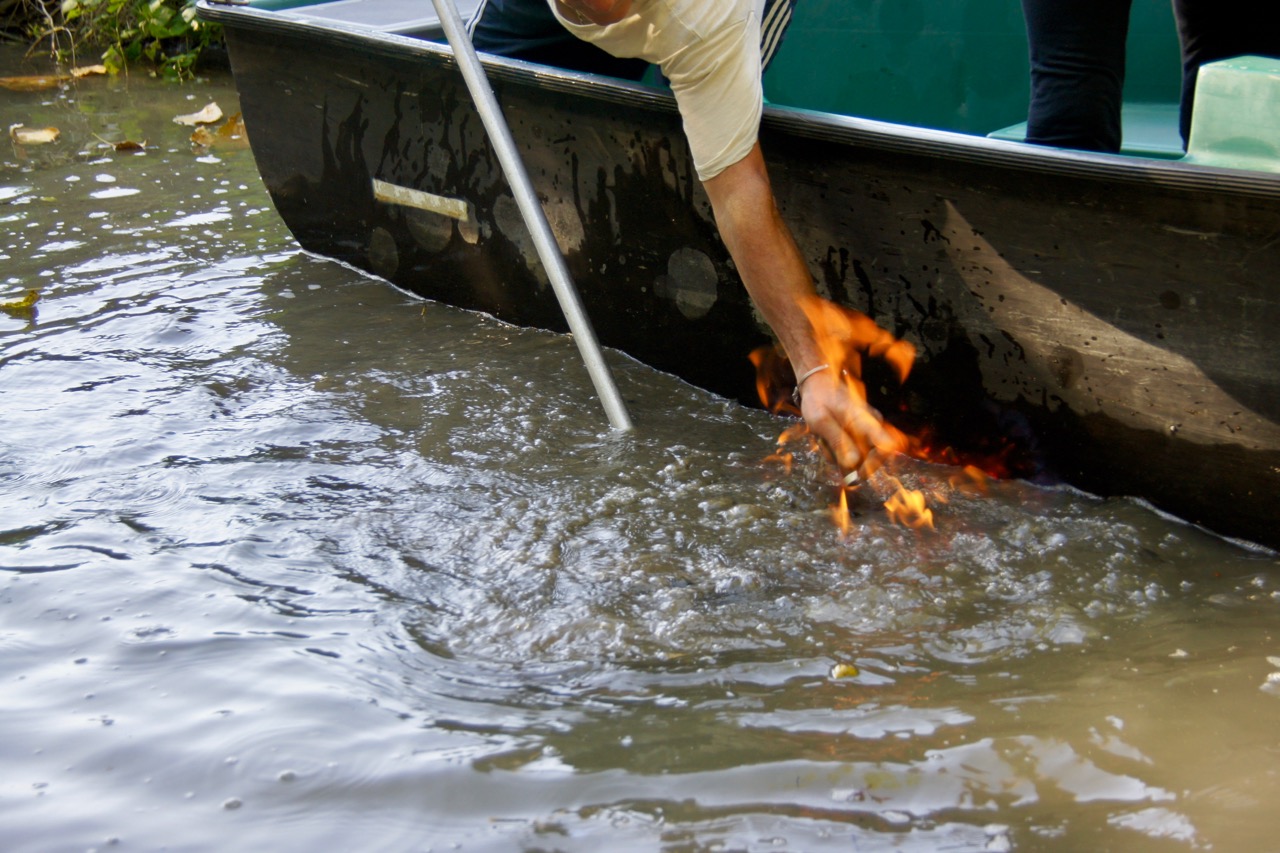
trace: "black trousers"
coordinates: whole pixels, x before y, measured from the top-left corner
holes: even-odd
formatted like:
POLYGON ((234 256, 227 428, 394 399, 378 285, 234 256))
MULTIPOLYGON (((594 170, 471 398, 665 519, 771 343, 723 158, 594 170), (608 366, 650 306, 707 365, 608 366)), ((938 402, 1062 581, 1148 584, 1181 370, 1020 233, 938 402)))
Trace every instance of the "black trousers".
POLYGON ((485 0, 472 22, 471 37, 477 50, 563 68, 631 80, 641 80, 650 65, 642 59, 615 57, 603 50, 574 36, 555 18, 546 0, 485 0))
POLYGON ((1127 38, 1131 0, 1022 0, 1029 45, 1031 94, 1026 141, 1039 144, 1103 152, 1119 152, 1121 142, 1120 112, 1125 71, 1125 43, 1127 38))
MULTIPOLYGON (((1118 152, 1120 144, 1120 111, 1125 70, 1125 51, 1131 0, 1022 0, 1028 35, 1031 76, 1031 101, 1028 113, 1028 142, 1097 151, 1118 152)), ((1245 54, 1280 57, 1280 0, 1171 0, 1181 45, 1183 66, 1180 123, 1184 146, 1189 135, 1198 69, 1203 63, 1245 54)))

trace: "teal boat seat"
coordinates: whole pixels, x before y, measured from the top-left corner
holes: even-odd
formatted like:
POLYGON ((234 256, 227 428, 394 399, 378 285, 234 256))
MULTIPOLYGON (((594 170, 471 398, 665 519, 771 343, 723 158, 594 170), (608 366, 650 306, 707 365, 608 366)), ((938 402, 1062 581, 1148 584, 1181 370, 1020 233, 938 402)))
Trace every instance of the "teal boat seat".
MULTIPOLYGON (((1179 131, 1179 106, 1175 103, 1125 103, 1122 107, 1121 119, 1122 127, 1122 153, 1133 156, 1166 159, 1182 158, 1184 152, 1179 131)), ((1020 142, 1025 140, 1026 121, 987 133, 989 138, 1020 142)))
POLYGON ((1198 164, 1248 169, 1280 173, 1280 59, 1251 56, 1243 56, 1202 65, 1197 76, 1196 94, 1186 161, 1198 164))

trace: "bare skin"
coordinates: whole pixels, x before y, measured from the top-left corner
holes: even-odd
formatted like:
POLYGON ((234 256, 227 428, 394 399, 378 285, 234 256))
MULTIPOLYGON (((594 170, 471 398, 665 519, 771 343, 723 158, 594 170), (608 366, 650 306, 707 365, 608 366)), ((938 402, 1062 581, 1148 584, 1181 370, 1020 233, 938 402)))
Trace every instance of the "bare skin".
MULTIPOLYGON (((798 378, 825 362, 818 344, 818 332, 804 309, 805 302, 817 299, 806 264, 776 206, 760 147, 757 142, 747 156, 704 183, 712 204, 718 227, 746 288, 784 348, 798 378)), ((823 370, 808 376, 803 385, 802 414, 810 430, 821 439, 843 471, 856 471, 872 446, 888 446, 891 442, 878 415, 853 394, 836 370, 823 370)), ((558 10, 566 20, 601 25, 616 23, 631 12, 631 0, 556 0, 558 10)))
POLYGON ((581 24, 609 25, 619 21, 630 13, 631 0, 557 0, 558 10, 565 19, 581 24))
MULTIPOLYGON (((817 343, 818 333, 802 306, 806 301, 818 299, 808 270, 790 232, 777 209, 760 147, 758 142, 747 156, 704 183, 715 213, 717 225, 749 294, 784 348, 798 377, 825 362, 817 343)), ((843 471, 855 471, 864 460, 870 445, 887 446, 891 441, 876 413, 851 393, 836 370, 822 370, 809 377, 803 384, 802 414, 810 430, 823 441, 843 471)))

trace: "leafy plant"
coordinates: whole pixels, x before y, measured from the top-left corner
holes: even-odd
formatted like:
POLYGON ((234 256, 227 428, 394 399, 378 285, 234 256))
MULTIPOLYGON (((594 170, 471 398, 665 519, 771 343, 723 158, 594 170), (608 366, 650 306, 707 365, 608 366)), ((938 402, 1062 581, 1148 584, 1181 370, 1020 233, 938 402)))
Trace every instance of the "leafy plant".
POLYGON ((62 0, 56 15, 50 12, 47 1, 28 0, 39 5, 41 14, 34 17, 30 32, 35 42, 49 39, 51 52, 59 59, 76 61, 75 53, 82 49, 102 49, 101 60, 110 73, 118 73, 137 63, 146 62, 166 76, 184 78, 191 76, 202 52, 211 45, 222 42, 220 27, 198 20, 193 0, 62 0))

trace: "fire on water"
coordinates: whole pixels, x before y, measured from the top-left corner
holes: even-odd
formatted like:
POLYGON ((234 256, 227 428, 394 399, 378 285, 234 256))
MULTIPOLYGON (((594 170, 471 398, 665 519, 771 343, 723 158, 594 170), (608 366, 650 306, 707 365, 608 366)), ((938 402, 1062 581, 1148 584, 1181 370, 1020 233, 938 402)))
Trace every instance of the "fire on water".
MULTIPOLYGON (((945 488, 926 490, 907 488, 892 471, 900 456, 953 465, 959 461, 949 447, 938 447, 924 437, 909 435, 886 421, 875 440, 861 433, 856 438, 862 462, 856 471, 842 472, 837 498, 831 509, 833 520, 843 534, 851 529, 850 495, 859 491, 874 493, 894 522, 916 529, 934 528, 934 516, 929 502, 946 502, 945 488)), ((806 305, 806 313, 816 333, 825 363, 836 373, 853 399, 879 419, 879 414, 869 405, 863 375, 863 357, 881 358, 893 371, 899 382, 905 382, 917 355, 913 344, 893 336, 866 315, 819 298, 806 305)), ((772 412, 801 416, 797 397, 794 393, 796 377, 785 357, 775 347, 763 347, 750 354, 757 373, 757 389, 762 403, 772 412)), ((802 420, 779 435, 777 451, 767 459, 791 468, 794 446, 831 456, 802 420)), ((989 473, 974 465, 966 465, 950 478, 950 488, 983 489, 989 473)))

